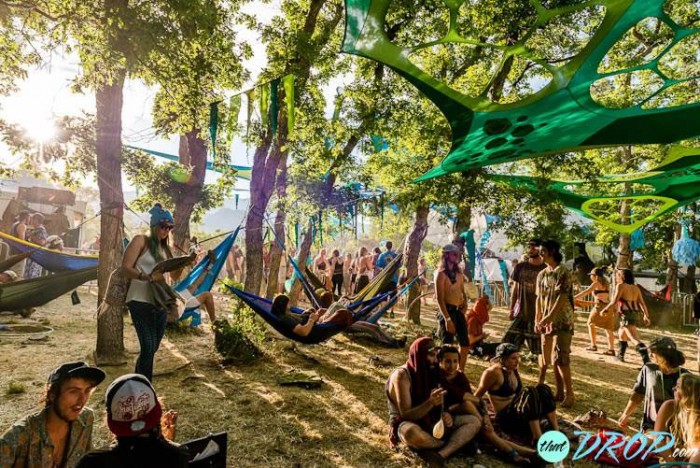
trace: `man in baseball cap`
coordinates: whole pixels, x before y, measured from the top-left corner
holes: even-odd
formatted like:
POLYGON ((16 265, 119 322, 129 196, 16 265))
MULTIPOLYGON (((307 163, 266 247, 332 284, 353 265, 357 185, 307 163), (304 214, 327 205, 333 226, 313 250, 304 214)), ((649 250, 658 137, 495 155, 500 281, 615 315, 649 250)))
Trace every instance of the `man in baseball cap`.
POLYGON ((175 468, 188 466, 189 455, 186 449, 165 439, 161 432, 162 408, 152 385, 145 376, 138 374, 126 374, 113 381, 107 389, 105 397, 108 427, 117 439, 117 443, 109 449, 89 453, 80 461, 79 468, 102 467, 116 467, 127 466, 131 468, 162 466, 175 468))
POLYGON ((0 437, 0 458, 2 466, 21 467, 47 466, 56 467, 74 467, 83 455, 91 449, 94 415, 92 410, 85 406, 95 387, 105 379, 105 373, 100 369, 81 361, 63 363, 51 372, 46 385, 45 406, 43 410, 25 417, 17 422, 0 437))

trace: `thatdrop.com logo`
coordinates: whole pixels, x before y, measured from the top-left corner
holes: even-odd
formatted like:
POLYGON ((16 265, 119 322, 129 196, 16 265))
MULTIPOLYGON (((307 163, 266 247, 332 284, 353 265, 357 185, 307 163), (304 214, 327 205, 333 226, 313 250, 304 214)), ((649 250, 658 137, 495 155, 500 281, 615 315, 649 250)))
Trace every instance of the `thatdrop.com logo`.
POLYGON ((537 443, 537 451, 540 457, 547 462, 552 463, 557 463, 563 461, 568 455, 570 451, 570 444, 568 439, 565 434, 559 431, 553 430, 545 433, 540 437, 537 443))

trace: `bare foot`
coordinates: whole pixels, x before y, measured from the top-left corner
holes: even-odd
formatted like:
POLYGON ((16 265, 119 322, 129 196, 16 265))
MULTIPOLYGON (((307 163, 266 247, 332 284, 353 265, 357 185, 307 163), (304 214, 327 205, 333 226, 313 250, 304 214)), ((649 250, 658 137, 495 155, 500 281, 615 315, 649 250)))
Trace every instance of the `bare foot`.
POLYGON ((561 407, 566 408, 570 408, 574 406, 575 402, 575 397, 572 395, 564 399, 561 404, 561 407))
POLYGON ((557 392, 555 399, 556 402, 561 402, 565 401, 565 396, 563 392, 563 391, 561 392, 557 392))

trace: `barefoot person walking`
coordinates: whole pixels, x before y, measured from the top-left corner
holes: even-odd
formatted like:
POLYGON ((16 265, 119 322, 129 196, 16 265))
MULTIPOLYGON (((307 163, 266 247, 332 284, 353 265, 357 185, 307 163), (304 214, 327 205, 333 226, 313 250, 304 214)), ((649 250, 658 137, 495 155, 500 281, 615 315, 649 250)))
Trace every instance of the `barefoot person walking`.
POLYGON ((600 313, 609 303, 609 283, 605 277, 602 268, 594 268, 590 273, 591 284, 588 288, 574 296, 575 304, 581 306, 593 306, 588 319, 588 325, 590 341, 590 346, 585 349, 588 351, 597 351, 596 334, 596 327, 603 328, 606 332, 608 344, 608 350, 602 354, 615 356, 614 345, 614 336, 615 318, 612 312, 607 310, 605 314, 600 313), (592 302, 582 300, 582 298, 590 294, 593 298, 592 302))

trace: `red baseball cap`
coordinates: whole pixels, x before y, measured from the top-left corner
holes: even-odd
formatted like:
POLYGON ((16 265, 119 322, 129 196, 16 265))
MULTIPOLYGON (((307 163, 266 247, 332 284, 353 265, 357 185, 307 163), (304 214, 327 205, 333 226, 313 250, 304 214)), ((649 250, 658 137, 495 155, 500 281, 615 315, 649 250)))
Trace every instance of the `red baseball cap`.
POLYGON ((136 436, 147 432, 160 424, 162 409, 153 387, 150 382, 145 376, 138 374, 126 374, 113 381, 108 388, 105 395, 109 430, 118 437, 125 437, 136 436))

